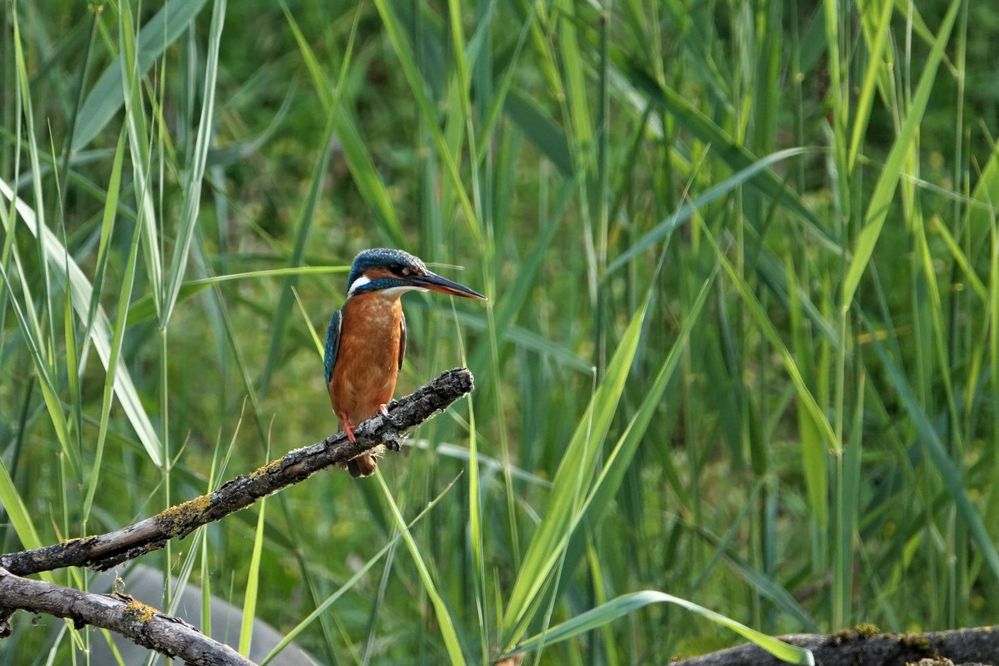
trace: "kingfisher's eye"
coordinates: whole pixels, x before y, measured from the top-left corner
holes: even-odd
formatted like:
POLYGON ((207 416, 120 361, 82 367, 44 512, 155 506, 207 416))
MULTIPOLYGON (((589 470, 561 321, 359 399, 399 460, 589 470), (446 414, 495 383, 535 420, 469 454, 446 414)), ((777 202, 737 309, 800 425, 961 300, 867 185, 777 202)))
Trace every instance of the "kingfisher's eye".
POLYGON ((410 267, 401 265, 399 270, 397 271, 401 276, 407 277, 412 274, 412 270, 410 267))

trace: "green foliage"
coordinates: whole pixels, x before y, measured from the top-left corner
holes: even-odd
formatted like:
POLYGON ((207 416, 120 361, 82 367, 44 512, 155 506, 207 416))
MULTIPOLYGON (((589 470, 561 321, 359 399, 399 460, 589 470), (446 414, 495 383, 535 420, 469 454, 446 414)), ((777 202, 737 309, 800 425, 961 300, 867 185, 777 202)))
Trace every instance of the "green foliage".
MULTIPOLYGON (((999 146, 995 144, 992 34, 973 26, 999 25, 999 9, 966 0, 790 3, 714 1, 294 2, 38 3, 4 0, 0 57, 0 534, 5 552, 112 529, 199 494, 287 449, 317 441, 336 427, 323 384, 318 335, 343 298, 343 275, 357 250, 400 245, 490 296, 487 304, 408 295, 409 348, 399 394, 462 362, 477 375, 475 394, 417 432, 405 455, 385 455, 377 480, 325 474, 142 559, 166 573, 163 598, 142 601, 178 612, 179 588, 189 581, 245 610, 241 627, 204 627, 245 652, 255 618, 287 633, 268 661, 293 640, 325 662, 476 663, 524 652, 533 662, 660 662, 748 639, 800 664, 811 658, 768 637, 785 631, 836 631, 862 621, 901 631, 991 623, 999 609, 999 390, 999 146)), ((66 662, 103 636, 53 620, 18 617, 15 638, 0 644, 0 662, 47 654, 66 662)), ((90 576, 78 570, 45 574, 48 580, 84 587, 90 576)))

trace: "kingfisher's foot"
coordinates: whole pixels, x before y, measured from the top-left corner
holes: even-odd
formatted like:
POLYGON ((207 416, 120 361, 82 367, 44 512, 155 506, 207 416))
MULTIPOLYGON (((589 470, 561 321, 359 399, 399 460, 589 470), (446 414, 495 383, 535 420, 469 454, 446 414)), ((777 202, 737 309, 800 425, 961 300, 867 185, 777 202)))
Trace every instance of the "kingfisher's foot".
POLYGON ((356 443, 356 439, 354 434, 353 429, 349 421, 344 420, 342 423, 342 427, 348 439, 352 443, 356 443))
MULTIPOLYGON (((388 412, 388 403, 379 406, 379 413, 393 426, 398 429, 399 425, 388 412)), ((397 448, 392 450, 398 450, 397 448)))

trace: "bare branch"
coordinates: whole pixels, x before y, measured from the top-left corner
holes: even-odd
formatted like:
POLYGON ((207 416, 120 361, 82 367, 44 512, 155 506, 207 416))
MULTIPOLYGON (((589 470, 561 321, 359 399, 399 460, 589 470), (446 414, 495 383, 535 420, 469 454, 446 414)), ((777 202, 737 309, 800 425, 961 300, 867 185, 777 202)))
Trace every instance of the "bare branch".
MULTIPOLYGON (((861 627, 854 631, 845 631, 830 635, 799 634, 780 637, 783 641, 811 650, 816 662, 825 666, 834 666, 860 664, 893 664, 916 663, 924 659, 949 661, 933 661, 933 663, 969 664, 974 663, 993 663, 999 653, 999 631, 994 627, 985 627, 923 633, 880 633, 876 627, 861 627)), ((754 645, 743 645, 674 663, 686 666, 726 666, 740 664, 752 664, 760 666, 777 666, 784 663, 754 645)))
MULTIPOLYGON (((82 566, 103 570, 163 547, 169 540, 184 537, 198 527, 220 519, 290 485, 300 482, 323 468, 343 463, 381 444, 395 442, 409 430, 427 420, 473 389, 473 376, 466 368, 449 370, 433 381, 390 405, 388 417, 378 415, 361 423, 355 430, 356 443, 351 444, 341 432, 313 445, 294 450, 249 474, 236 477, 212 493, 192 499, 132 525, 105 534, 76 539, 34 550, 23 551, 0 556, 0 567, 14 574, 25 575, 70 566, 82 566)), ((8 604, 0 596, 0 607, 8 604)))
POLYGON ((86 624, 115 631, 138 644, 171 657, 181 658, 188 664, 210 666, 252 666, 252 662, 240 655, 230 647, 206 636, 182 620, 161 614, 158 610, 125 595, 104 595, 80 591, 40 581, 22 578, 0 568, 0 597, 5 610, 0 629, 9 635, 7 619, 13 610, 22 610, 71 619, 79 627, 86 624))

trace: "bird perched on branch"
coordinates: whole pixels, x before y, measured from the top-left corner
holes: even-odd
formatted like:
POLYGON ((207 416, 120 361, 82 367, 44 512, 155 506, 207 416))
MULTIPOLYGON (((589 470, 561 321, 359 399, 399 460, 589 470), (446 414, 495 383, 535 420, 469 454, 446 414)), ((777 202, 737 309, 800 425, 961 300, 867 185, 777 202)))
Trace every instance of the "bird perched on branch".
MULTIPOLYGON (((405 292, 430 290, 452 295, 485 300, 485 296, 469 288, 431 272, 419 258, 400 250, 378 248, 362 251, 354 258, 348 278, 346 300, 342 308, 332 314, 328 327, 324 355, 325 377, 333 410, 339 418, 342 428, 351 442, 355 441, 353 427, 380 412, 387 416, 386 405, 392 398, 406 349, 406 324, 400 298, 405 292)), ((348 462, 348 469, 354 477, 371 475, 377 467, 372 453, 366 453, 348 462)))

